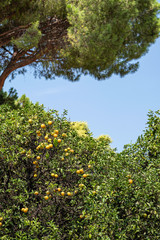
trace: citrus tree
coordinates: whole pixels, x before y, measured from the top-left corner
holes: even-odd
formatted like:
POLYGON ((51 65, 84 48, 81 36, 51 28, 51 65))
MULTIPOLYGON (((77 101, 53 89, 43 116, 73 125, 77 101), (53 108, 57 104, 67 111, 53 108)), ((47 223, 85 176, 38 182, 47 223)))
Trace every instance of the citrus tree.
MULTIPOLYGON (((120 164, 120 168, 117 168, 117 178, 115 198, 116 198, 115 204, 117 208, 118 212, 119 218, 124 220, 126 227, 123 231, 124 235, 123 239, 155 239, 159 239, 160 220, 160 111, 155 112, 151 111, 148 114, 147 126, 143 134, 137 140, 135 144, 130 144, 125 146, 123 151, 117 155, 117 159, 120 164), (130 188, 126 191, 125 180, 125 176, 130 184, 130 188), (119 176, 124 176, 123 181, 119 181, 121 177, 119 176), (129 238, 127 234, 125 233, 131 233, 129 238)), ((119 225, 120 230, 121 229, 121 225, 119 225)))
POLYGON ((109 145, 104 136, 99 139, 93 138, 92 134, 88 131, 82 136, 74 129, 72 124, 67 120, 65 110, 63 115, 59 116, 56 110, 45 111, 43 105, 33 104, 23 95, 16 103, 16 108, 12 109, 10 105, 4 104, 0 106, 0 218, 0 237, 2 240, 23 239, 31 239, 35 240, 42 239, 64 239, 73 240, 78 239, 85 240, 89 239, 106 240, 124 239, 129 240, 141 239, 150 240, 155 240, 159 238, 159 220, 160 214, 159 210, 160 183, 159 178, 160 170, 159 146, 160 130, 159 126, 160 120, 158 114, 150 113, 149 117, 148 126, 143 136, 140 137, 135 144, 126 146, 124 150, 120 153, 116 153, 109 145))
MULTIPOLYGON (((1 229, 0 233, 1 239, 87 239, 93 235, 90 223, 93 223, 96 219, 92 220, 92 209, 97 202, 101 201, 101 198, 97 197, 100 186, 105 177, 105 169, 103 169, 104 162, 95 153, 100 147, 99 142, 92 137, 89 133, 84 138, 80 136, 71 128, 71 124, 66 119, 65 114, 60 118, 57 111, 51 110, 47 112, 38 103, 34 105, 24 96, 17 102, 18 108, 12 110, 9 105, 1 105, 0 113, 1 111, 0 119, 1 123, 0 130, 1 134, 0 141, 0 186, 0 203, 0 221, 1 229), (83 238, 84 230, 87 235, 83 238)), ((112 151, 107 150, 107 154, 111 154, 112 151)))

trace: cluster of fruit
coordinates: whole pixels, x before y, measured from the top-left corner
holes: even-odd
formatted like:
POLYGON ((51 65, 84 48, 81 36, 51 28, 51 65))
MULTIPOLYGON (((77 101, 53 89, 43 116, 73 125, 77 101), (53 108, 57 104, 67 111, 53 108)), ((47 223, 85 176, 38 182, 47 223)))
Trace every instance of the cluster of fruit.
MULTIPOLYGON (((34 174, 33 177, 36 178, 40 176, 37 172, 41 162, 45 156, 44 153, 46 153, 46 151, 55 147, 55 149, 57 145, 53 144, 56 143, 54 142, 61 143, 63 139, 64 138, 68 137, 66 133, 61 133, 61 137, 57 138, 60 134, 59 130, 55 129, 56 130, 52 130, 49 126, 53 126, 53 122, 52 121, 48 121, 48 127, 45 123, 41 124, 40 128, 41 129, 36 131, 38 138, 39 145, 36 148, 37 152, 38 150, 38 155, 35 157, 34 155, 33 165, 37 168, 34 170, 34 174), (50 129, 50 134, 49 132, 50 129)), ((42 192, 38 190, 34 191, 34 195, 38 197, 41 197, 46 200, 52 199, 53 195, 54 193, 54 195, 58 193, 58 196, 65 197, 63 196, 70 197, 71 197, 77 194, 79 190, 82 191, 85 187, 86 186, 82 183, 78 184, 78 188, 72 191, 64 189, 60 187, 54 188, 56 189, 50 190, 50 189, 45 192, 45 194, 42 194, 42 192)), ((73 149, 62 144, 62 156, 58 158, 62 161, 63 161, 67 158, 64 157, 70 156, 69 155, 74 153, 73 149), (65 146, 64 150, 63 146, 65 146)), ((84 178, 88 178, 89 174, 85 172, 83 168, 79 168, 81 169, 76 170, 76 173, 84 178)), ((53 172, 50 173, 50 175, 57 183, 56 179, 60 178, 59 174, 58 174, 52 170, 53 172)), ((27 213, 28 211, 28 207, 27 209, 26 207, 21 209, 22 212, 27 213)), ((93 168, 92 167, 89 163, 88 168, 89 169, 93 168)), ((29 123, 32 124, 32 119, 29 119, 29 123)), ((27 152, 23 148, 23 154, 27 152)), ((81 218, 85 217, 82 215, 80 215, 80 219, 81 218)), ((96 191, 93 191, 93 194, 96 194, 96 191)))
POLYGON ((25 213, 27 213, 29 209, 26 207, 25 208, 21 208, 21 211, 25 213))

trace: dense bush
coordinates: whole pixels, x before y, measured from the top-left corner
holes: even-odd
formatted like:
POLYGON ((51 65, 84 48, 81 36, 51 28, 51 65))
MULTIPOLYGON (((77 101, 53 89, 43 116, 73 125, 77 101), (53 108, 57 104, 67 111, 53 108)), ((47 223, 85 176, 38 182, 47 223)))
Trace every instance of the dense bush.
POLYGON ((88 131, 84 137, 79 135, 72 125, 66 118, 66 112, 60 117, 57 111, 53 110, 45 111, 44 107, 36 103, 34 106, 24 95, 17 103, 17 109, 12 109, 10 105, 0 105, 0 211, 0 239, 4 240, 21 239, 31 239, 35 240, 42 239, 46 240, 53 239, 62 240, 66 239, 79 240, 95 239, 110 240, 120 239, 125 240, 139 239, 154 240, 159 239, 159 197, 160 189, 159 176, 160 172, 159 149, 160 132, 159 125, 160 121, 158 116, 152 114, 149 119, 149 126, 145 133, 134 145, 126 146, 123 152, 119 154, 115 153, 104 139, 99 140, 94 138, 88 131), (154 130, 152 131, 149 127, 153 124, 154 130))

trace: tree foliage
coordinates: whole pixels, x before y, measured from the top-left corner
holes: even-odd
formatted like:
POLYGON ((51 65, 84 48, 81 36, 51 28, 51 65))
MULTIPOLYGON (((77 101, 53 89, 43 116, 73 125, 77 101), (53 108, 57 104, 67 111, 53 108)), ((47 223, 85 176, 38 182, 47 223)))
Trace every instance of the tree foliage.
POLYGON ((160 177, 160 111, 149 113, 148 125, 143 135, 139 137, 135 144, 126 146, 122 153, 117 153, 107 145, 104 136, 98 140, 92 137, 91 132, 85 133, 85 137, 78 134, 66 117, 66 112, 60 117, 56 110, 45 111, 43 105, 33 104, 24 96, 16 100, 17 110, 6 104, 0 105, 0 155, 0 236, 1 240, 26 239, 33 239, 86 240, 92 239, 103 240, 112 240, 116 239, 127 240, 159 240, 160 218, 160 177))
POLYGON ((77 132, 79 136, 85 136, 83 137, 87 136, 90 131, 89 130, 87 122, 71 122, 71 128, 77 131, 77 132))
POLYGON ((19 107, 15 105, 15 100, 19 99, 18 98, 18 95, 16 90, 12 88, 10 88, 9 91, 9 93, 5 92, 2 90, 0 92, 0 105, 5 104, 6 104, 12 107, 13 108, 19 107))
POLYGON ((28 65, 32 65, 35 70, 35 75, 38 74, 47 78, 53 78, 56 76, 62 76, 73 81, 79 79, 81 74, 90 74, 98 79, 104 79, 114 74, 119 74, 123 76, 128 73, 136 71, 138 67, 138 59, 147 52, 151 44, 154 43, 159 34, 159 21, 158 17, 159 9, 159 3, 155 0, 140 1, 138 0, 130 1, 120 0, 101 1, 85 0, 80 1, 72 0, 60 0, 56 1, 44 0, 39 1, 35 0, 30 1, 26 0, 16 2, 12 0, 5 0, 0 5, 1 14, 0 21, 0 69, 1 73, 0 82, 2 87, 6 78, 11 74, 14 78, 15 71, 28 65))

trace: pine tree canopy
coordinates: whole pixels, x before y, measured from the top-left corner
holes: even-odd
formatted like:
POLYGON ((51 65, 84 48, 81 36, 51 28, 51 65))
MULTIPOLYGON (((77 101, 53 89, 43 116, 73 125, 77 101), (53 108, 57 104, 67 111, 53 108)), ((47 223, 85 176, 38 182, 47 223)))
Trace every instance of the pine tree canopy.
POLYGON ((28 65, 34 67, 34 73, 39 76, 43 76, 47 79, 62 76, 72 81, 78 80, 81 74, 89 74, 99 80, 107 78, 114 74, 118 74, 122 76, 136 71, 138 67, 138 59, 148 52, 150 45, 154 43, 159 36, 160 30, 160 21, 158 17, 160 10, 160 4, 155 0, 134 0, 130 1, 126 0, 83 0, 79 1, 75 0, 4 0, 0 2, 0 75, 0 88, 1 90, 7 77, 14 78, 16 73, 25 73, 24 67, 28 65))

